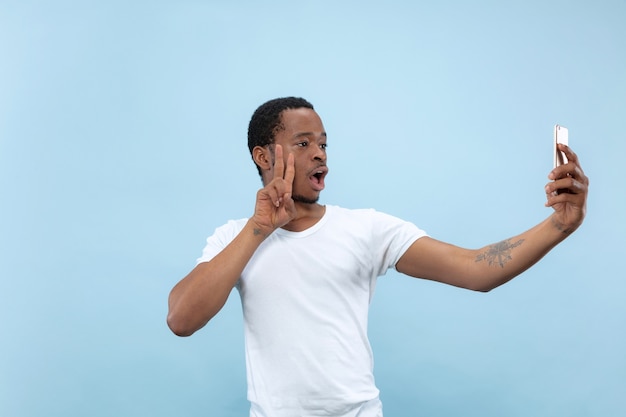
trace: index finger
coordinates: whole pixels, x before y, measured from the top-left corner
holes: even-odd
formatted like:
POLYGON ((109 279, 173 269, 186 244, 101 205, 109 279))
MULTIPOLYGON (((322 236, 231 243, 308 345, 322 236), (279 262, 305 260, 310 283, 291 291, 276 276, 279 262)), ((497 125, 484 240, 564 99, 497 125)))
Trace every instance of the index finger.
POLYGON ((289 153, 287 164, 287 166, 284 178, 287 184, 290 186, 292 185, 295 175, 295 158, 293 154, 294 153, 289 153))
POLYGON ((568 145, 558 143, 560 144, 556 145, 558 146, 558 150, 563 152, 567 158, 568 162, 571 162, 575 164, 579 165, 578 157, 568 145))
POLYGON ((274 174, 274 179, 278 178, 282 179, 284 176, 284 166, 283 153, 282 146, 277 144, 275 148, 274 174))

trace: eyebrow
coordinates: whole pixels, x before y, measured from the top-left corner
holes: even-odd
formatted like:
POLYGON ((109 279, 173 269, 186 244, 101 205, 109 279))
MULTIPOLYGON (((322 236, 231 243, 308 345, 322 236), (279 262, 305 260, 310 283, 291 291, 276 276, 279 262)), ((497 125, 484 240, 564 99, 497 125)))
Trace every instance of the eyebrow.
MULTIPOLYGON (((315 137, 317 135, 313 132, 301 132, 296 134, 291 138, 294 139, 298 139, 298 138, 311 136, 315 137)), ((324 138, 327 138, 327 133, 325 132, 321 132, 320 136, 324 138)))

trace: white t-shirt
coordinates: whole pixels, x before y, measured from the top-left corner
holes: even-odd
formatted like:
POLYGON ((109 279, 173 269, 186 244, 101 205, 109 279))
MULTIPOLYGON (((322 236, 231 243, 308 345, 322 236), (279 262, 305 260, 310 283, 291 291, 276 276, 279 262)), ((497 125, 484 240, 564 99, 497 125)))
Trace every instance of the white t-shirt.
MULTIPOLYGON (((312 227, 300 233, 278 229, 261 244, 244 270, 236 286, 241 296, 244 317, 248 390, 248 398, 251 403, 251 416, 259 417, 330 416, 352 416, 361 411, 360 416, 380 416, 382 412, 373 375, 373 357, 367 334, 368 311, 377 278, 393 267, 412 243, 427 234, 413 224, 374 210, 351 210, 327 205, 325 215, 312 227), (363 405, 372 412, 363 414, 363 405)), ((243 228, 248 219, 241 219, 222 226, 210 237, 198 263, 210 260, 228 245, 243 228)))

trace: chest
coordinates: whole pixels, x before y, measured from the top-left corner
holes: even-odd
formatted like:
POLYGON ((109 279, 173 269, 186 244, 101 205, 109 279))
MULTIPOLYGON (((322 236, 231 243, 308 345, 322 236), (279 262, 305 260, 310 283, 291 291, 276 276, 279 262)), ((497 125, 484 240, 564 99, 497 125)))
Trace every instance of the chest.
POLYGON ((343 236, 335 235, 331 236, 312 236, 307 238, 297 239, 280 236, 264 243, 255 254, 243 272, 240 282, 240 292, 247 297, 267 297, 271 299, 272 295, 289 296, 296 298, 315 298, 321 301, 340 298, 354 294, 365 298, 369 301, 376 276, 375 260, 365 237, 353 236, 348 240, 343 236))

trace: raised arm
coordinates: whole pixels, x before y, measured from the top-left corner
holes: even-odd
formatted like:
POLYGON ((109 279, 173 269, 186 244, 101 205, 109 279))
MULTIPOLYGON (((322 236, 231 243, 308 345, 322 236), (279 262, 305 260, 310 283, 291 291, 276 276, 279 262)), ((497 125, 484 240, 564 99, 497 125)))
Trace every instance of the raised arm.
POLYGON ((568 157, 569 163, 553 170, 548 177, 552 180, 545 188, 547 199, 546 206, 552 207, 554 211, 549 218, 522 234, 476 250, 465 249, 426 237, 415 242, 400 259, 396 266, 396 270, 411 276, 433 280, 464 288, 480 291, 488 291, 507 282, 533 265, 580 226, 584 220, 589 180, 584 174, 576 154, 567 146, 559 144, 559 149, 568 157))
POLYGON ((273 231, 289 222, 295 215, 295 207, 291 195, 295 169, 293 155, 289 154, 286 169, 281 146, 276 144, 276 155, 274 167, 274 179, 258 192, 254 214, 234 240, 209 262, 200 263, 172 289, 169 297, 167 323, 171 330, 179 336, 189 336, 204 326, 223 306, 245 267, 259 246, 273 231))

